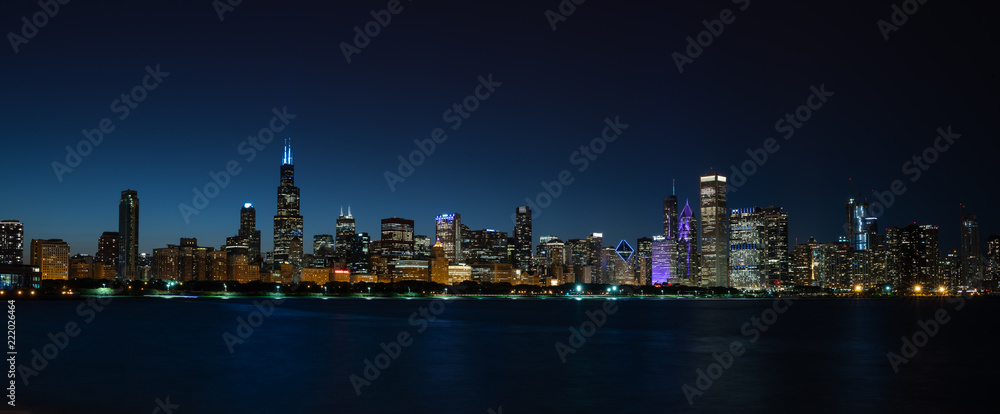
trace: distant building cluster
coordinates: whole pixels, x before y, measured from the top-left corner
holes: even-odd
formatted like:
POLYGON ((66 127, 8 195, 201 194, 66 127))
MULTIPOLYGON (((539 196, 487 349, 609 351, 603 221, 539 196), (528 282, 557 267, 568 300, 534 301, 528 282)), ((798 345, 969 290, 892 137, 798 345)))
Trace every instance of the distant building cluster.
POLYGON ((918 223, 879 231, 877 218, 869 215, 868 203, 859 197, 846 200, 843 235, 839 240, 820 242, 813 239, 789 246, 789 214, 780 206, 731 208, 726 202, 727 177, 713 173, 699 178, 699 198, 695 209, 687 199, 681 208, 675 189, 663 201, 663 233, 630 241, 605 242, 603 233, 593 231, 587 238, 561 239, 554 235, 540 236, 534 245, 530 206, 515 206, 514 227, 510 233, 490 228, 474 230, 462 223, 461 213, 436 215, 433 236, 415 234, 415 220, 398 217, 382 218, 379 239, 372 240, 368 233, 358 232, 350 207, 340 211, 333 234, 316 234, 312 241, 312 253, 305 252, 299 188, 295 186, 290 139, 286 140, 277 190, 277 213, 273 218, 273 252, 261 251, 261 231, 256 229, 256 210, 250 202, 241 207, 237 233, 219 247, 199 246, 196 238, 180 238, 179 244, 153 249, 152 256, 139 252, 139 200, 136 190, 121 191, 118 230, 100 234, 96 255, 70 254, 70 246, 61 239, 34 239, 29 242, 29 264, 24 264, 24 225, 16 220, 0 220, 0 287, 39 286, 41 280, 87 278, 115 280, 199 280, 294 283, 427 281, 450 285, 467 281, 555 286, 570 283, 597 283, 623 285, 677 285, 733 288, 756 291, 802 286, 851 290, 888 289, 898 291, 995 289, 1000 276, 1000 234, 988 237, 985 258, 980 247, 977 216, 960 213, 960 249, 940 254, 938 226, 918 223))

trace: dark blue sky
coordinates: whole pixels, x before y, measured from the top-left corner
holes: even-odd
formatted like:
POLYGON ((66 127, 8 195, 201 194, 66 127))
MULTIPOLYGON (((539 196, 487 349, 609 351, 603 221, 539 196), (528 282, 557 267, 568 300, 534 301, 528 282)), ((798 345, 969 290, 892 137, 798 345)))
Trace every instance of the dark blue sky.
MULTIPOLYGON (((697 209, 698 176, 716 170, 725 174, 768 137, 779 138, 780 149, 729 200, 729 207, 780 205, 789 212, 792 242, 814 236, 824 242, 841 236, 850 176, 866 196, 902 178, 908 190, 881 216, 881 227, 915 222, 940 225, 942 248, 958 247, 958 203, 980 216, 981 239, 999 231, 995 186, 997 90, 995 14, 964 2, 927 2, 885 41, 875 22, 890 18, 892 1, 822 2, 814 5, 752 1, 744 12, 731 1, 636 2, 586 1, 553 32, 544 14, 559 2, 403 2, 403 10, 348 65, 338 45, 353 40, 354 28, 373 20, 368 11, 385 9, 386 1, 340 3, 243 1, 221 21, 209 1, 69 2, 15 53, 8 39, 0 53, 2 157, 8 176, 0 216, 24 221, 27 238, 64 238, 76 253, 94 253, 101 231, 116 231, 120 190, 137 189, 141 201, 140 249, 146 253, 184 237, 197 237, 201 245, 218 246, 237 231, 239 208, 247 201, 255 203, 266 249, 270 250, 283 137, 293 137, 297 185, 301 188, 307 252, 315 234, 332 233, 340 206, 351 205, 360 229, 378 237, 379 219, 394 216, 415 219, 417 234, 433 234, 434 215, 458 211, 468 226, 511 231, 511 212, 567 168, 576 180, 535 220, 534 234, 576 238, 598 230, 610 241, 660 234, 662 201, 676 178, 678 196, 697 209), (440 126, 450 137, 391 193, 383 174, 440 126), (231 160, 238 160, 243 171, 187 225, 178 208, 231 160), (725 8, 735 10, 736 19, 680 74, 671 57, 725 8), (60 183, 51 167, 105 117, 112 118, 116 129, 60 183), (630 127, 581 173, 570 161, 571 153, 601 133, 605 117, 617 116, 630 127), (902 170, 903 164, 933 144, 937 128, 950 126, 962 137, 913 183, 902 170), (502 85, 454 132, 442 113, 475 91, 478 76, 491 74, 502 85), (805 102, 813 85, 835 93, 787 142, 775 130, 775 122, 805 102), (276 106, 297 116, 252 162, 237 152, 238 145, 267 124, 276 106), (111 108, 112 101, 141 83, 148 67, 158 65, 170 75, 122 120, 111 108)), ((22 19, 41 10, 35 1, 0 3, 0 32, 21 34, 22 19)))

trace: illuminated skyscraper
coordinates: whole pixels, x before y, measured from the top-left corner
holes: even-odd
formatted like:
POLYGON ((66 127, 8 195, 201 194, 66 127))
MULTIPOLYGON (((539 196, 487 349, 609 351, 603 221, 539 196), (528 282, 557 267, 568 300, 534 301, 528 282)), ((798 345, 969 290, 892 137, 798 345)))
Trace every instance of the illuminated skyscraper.
POLYGON ((982 288, 983 268, 982 252, 979 243, 979 237, 977 217, 973 214, 961 214, 960 231, 961 237, 960 252, 961 256, 960 259, 962 279, 963 285, 975 288, 982 288))
POLYGON ((697 243, 698 229, 697 227, 698 223, 694 216, 687 199, 678 219, 678 225, 676 251, 677 249, 674 277, 686 280, 686 283, 697 283, 694 279, 698 274, 696 267, 697 243))
POLYGON ((790 272, 788 218, 787 214, 781 207, 772 206, 761 209, 764 225, 760 235, 763 246, 761 261, 764 280, 767 287, 778 286, 791 283, 790 272))
POLYGON ((104 279, 116 279, 117 272, 118 268, 120 247, 119 249, 120 234, 116 232, 104 232, 100 237, 98 241, 98 250, 96 255, 96 259, 103 268, 100 273, 104 279))
POLYGON ((445 250, 446 256, 450 262, 457 263, 463 261, 461 246, 462 237, 461 232, 461 215, 457 213, 455 214, 436 215, 436 239, 441 242, 445 250))
POLYGON ((730 226, 730 238, 731 242, 729 255, 730 267, 730 286, 739 289, 759 290, 765 287, 762 268, 763 242, 762 243, 763 218, 759 208, 747 208, 733 209, 729 220, 730 226))
POLYGON ((530 269, 532 250, 532 213, 528 205, 516 207, 515 220, 515 226, 513 231, 514 247, 513 267, 526 271, 530 269))
POLYGON ((2 220, 0 223, 0 264, 8 264, 23 265, 23 224, 17 220, 2 220))
POLYGON ((701 262, 700 277, 702 286, 710 286, 729 287, 729 263, 728 256, 729 252, 728 229, 727 221, 729 214, 726 203, 726 177, 718 174, 713 174, 700 177, 701 215, 701 262))
POLYGON ((240 220, 240 226, 238 234, 246 240, 249 258, 251 265, 255 265, 260 263, 262 259, 260 246, 261 240, 261 231, 256 229, 256 211, 252 203, 245 203, 241 209, 240 220))
POLYGON ((406 259, 414 258, 414 221, 402 218, 393 217, 381 220, 381 254, 393 260, 406 259))
MULTIPOLYGON (((672 195, 663 199, 663 232, 664 240, 661 241, 662 247, 668 256, 658 269, 666 274, 661 275, 662 280, 675 278, 677 259, 680 226, 678 220, 678 202, 675 191, 675 186, 672 185, 672 195)), ((654 275, 652 283, 659 283, 654 275)))
POLYGON ((290 139, 286 139, 280 174, 280 184, 277 189, 277 213, 274 217, 274 247, 273 264, 276 266, 282 263, 289 263, 296 267, 301 267, 301 260, 303 229, 303 219, 300 213, 300 189, 294 185, 294 169, 290 139))
POLYGON ((317 235, 314 235, 313 248, 314 261, 313 265, 317 267, 332 267, 333 259, 335 255, 335 240, 333 235, 325 234, 321 234, 317 235))
POLYGON ((651 255, 652 268, 651 284, 664 284, 671 283, 670 269, 673 263, 672 262, 670 253, 674 252, 674 246, 668 243, 665 236, 655 236, 652 238, 651 255))
POLYGON ((349 251, 351 247, 352 240, 356 235, 356 231, 355 220, 351 213, 350 206, 348 206, 348 212, 345 217, 342 206, 340 214, 336 222, 336 240, 335 247, 337 254, 336 260, 340 262, 348 262, 349 251))
POLYGON ((482 230, 475 230, 470 232, 470 248, 464 252, 467 262, 472 263, 507 263, 508 238, 506 232, 498 232, 493 229, 484 229, 482 230))
POLYGON ((868 203, 859 199, 850 198, 845 206, 846 214, 847 237, 851 245, 851 249, 856 251, 867 250, 869 242, 868 239, 869 232, 868 227, 869 221, 866 220, 866 215, 868 208, 868 203))
POLYGON ((989 236, 987 244, 987 254, 986 259, 987 263, 983 278, 990 282, 988 286, 995 289, 1000 278, 1000 235, 996 234, 989 236))
POLYGON ((138 249, 139 231, 139 201, 136 190, 126 190, 121 192, 121 197, 119 205, 119 244, 118 279, 135 280, 138 276, 138 266, 139 253, 138 249))

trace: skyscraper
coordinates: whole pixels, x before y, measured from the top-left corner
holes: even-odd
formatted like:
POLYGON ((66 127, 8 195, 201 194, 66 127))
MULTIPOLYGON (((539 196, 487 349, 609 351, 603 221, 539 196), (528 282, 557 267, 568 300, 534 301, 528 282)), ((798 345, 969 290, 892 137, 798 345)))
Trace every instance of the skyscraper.
POLYGON ((787 215, 782 208, 773 206, 764 208, 756 207, 751 208, 733 209, 730 218, 730 286, 752 290, 773 288, 788 280, 788 224, 787 215))
POLYGON ((866 213, 868 209, 868 203, 859 199, 850 198, 845 206, 846 214, 846 226, 848 239, 851 244, 851 250, 858 251, 868 249, 868 221, 866 221, 866 213))
POLYGON ((2 220, 0 223, 0 264, 12 264, 19 265, 23 264, 23 224, 17 220, 2 220))
POLYGON ((532 213, 528 205, 516 207, 516 221, 512 236, 514 240, 514 255, 512 266, 523 271, 529 270, 531 264, 532 248, 532 213))
POLYGON ((450 262, 455 263, 462 262, 462 252, 461 217, 459 213, 436 216, 436 239, 441 242, 445 250, 446 256, 450 262))
MULTIPOLYGON (((663 232, 664 240, 660 241, 662 252, 668 255, 663 260, 658 270, 665 273, 660 276, 663 280, 675 278, 677 259, 679 237, 678 233, 680 229, 678 218, 678 202, 675 191, 675 186, 672 185, 672 195, 663 199, 664 204, 663 209, 663 232)), ((660 283, 654 280, 654 283, 660 283)))
POLYGON ((335 254, 335 240, 333 235, 325 234, 321 234, 317 235, 314 235, 313 245, 314 265, 318 267, 332 267, 332 260, 335 254))
POLYGON ((411 259, 414 255, 414 221, 407 219, 394 217, 381 220, 381 254, 391 259, 397 260, 404 259, 411 259))
POLYGON ((790 269, 788 219, 787 213, 780 207, 770 206, 761 209, 764 225, 763 230, 760 234, 764 249, 762 256, 763 275, 765 283, 768 287, 781 285, 790 282, 790 269))
POLYGON ((348 212, 345 216, 341 206, 340 214, 336 222, 336 238, 335 243, 336 257, 336 261, 341 262, 348 262, 349 251, 351 247, 352 240, 356 235, 356 229, 355 220, 351 213, 350 206, 348 206, 348 212))
MULTIPOLYGON (((103 232, 98 241, 98 250, 95 257, 102 267, 101 273, 103 278, 112 279, 116 279, 119 266, 119 255, 120 249, 119 244, 120 236, 118 232, 103 232)), ((94 273, 99 273, 96 269, 94 273)))
POLYGON ((137 278, 139 253, 138 247, 139 231, 139 201, 136 190, 126 190, 121 192, 121 197, 119 205, 119 254, 117 278, 127 280, 133 280, 137 278))
POLYGON ((995 234, 988 237, 987 245, 986 268, 984 272, 984 277, 989 283, 989 287, 993 289, 997 289, 997 282, 1000 281, 1000 235, 995 234))
POLYGON ((759 290, 765 287, 762 270, 762 257, 763 245, 762 240, 763 218, 759 208, 745 208, 733 209, 729 219, 731 240, 729 256, 730 270, 730 286, 739 289, 759 290))
POLYGON ((673 263, 672 262, 670 253, 674 246, 668 243, 665 236, 655 236, 652 238, 651 253, 651 284, 665 284, 672 283, 670 269, 673 263))
POLYGON ((277 189, 277 213, 274 217, 274 247, 273 264, 277 266, 282 263, 289 263, 296 267, 301 267, 301 250, 303 234, 303 219, 300 213, 300 189, 294 185, 294 169, 290 139, 286 139, 280 174, 280 184, 277 189))
POLYGON ((677 242, 676 247, 677 253, 676 255, 675 278, 680 278, 685 280, 689 283, 695 283, 694 278, 698 273, 694 266, 695 262, 694 257, 697 253, 697 241, 698 231, 697 226, 698 222, 695 218, 687 200, 682 210, 678 219, 677 242))
POLYGON ((962 285, 974 288, 982 288, 982 277, 983 273, 982 268, 983 264, 982 253, 979 243, 979 235, 977 217, 973 214, 961 214, 960 232, 961 230, 960 258, 961 272, 963 281, 962 285))
POLYGON ((240 218, 240 228, 237 234, 245 239, 248 250, 249 260, 251 265, 255 265, 261 263, 261 250, 260 246, 261 240, 261 231, 256 229, 256 211, 252 203, 247 202, 241 209, 240 218))
POLYGON ((727 220, 729 216, 726 203, 726 177, 718 174, 713 174, 700 177, 701 215, 701 265, 700 274, 702 286, 712 286, 729 287, 729 262, 728 258, 729 248, 727 220))

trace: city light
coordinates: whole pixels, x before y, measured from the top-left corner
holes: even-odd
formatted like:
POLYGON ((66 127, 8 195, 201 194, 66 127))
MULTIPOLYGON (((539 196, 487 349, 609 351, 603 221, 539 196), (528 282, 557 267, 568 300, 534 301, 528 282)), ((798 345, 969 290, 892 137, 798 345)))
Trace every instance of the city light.
POLYGON ((920 292, 922 288, 918 285, 919 286, 915 286, 915 289, 914 287, 915 292, 920 292))

